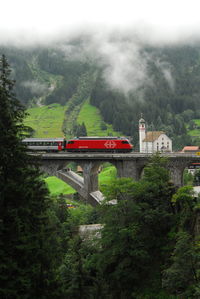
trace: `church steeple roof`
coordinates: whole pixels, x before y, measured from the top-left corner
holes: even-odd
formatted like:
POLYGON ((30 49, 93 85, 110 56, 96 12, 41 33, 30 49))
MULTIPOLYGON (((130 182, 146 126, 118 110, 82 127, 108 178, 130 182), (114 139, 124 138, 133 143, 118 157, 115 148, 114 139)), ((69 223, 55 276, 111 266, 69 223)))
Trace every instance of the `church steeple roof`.
POLYGON ((139 121, 139 123, 145 123, 145 121, 143 117, 143 113, 141 113, 141 117, 139 121))
POLYGON ((144 122, 146 121, 142 118, 140 118, 139 122, 142 123, 140 122, 144 122))

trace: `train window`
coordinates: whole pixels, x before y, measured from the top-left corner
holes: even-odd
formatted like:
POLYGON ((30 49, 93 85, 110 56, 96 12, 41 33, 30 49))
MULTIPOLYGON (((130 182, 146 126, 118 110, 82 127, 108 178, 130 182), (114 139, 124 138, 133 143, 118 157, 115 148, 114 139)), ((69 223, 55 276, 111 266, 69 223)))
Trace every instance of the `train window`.
POLYGON ((75 142, 73 141, 69 141, 68 144, 73 144, 75 142))
POLYGON ((130 142, 123 140, 125 141, 122 141, 123 144, 128 144, 130 142))

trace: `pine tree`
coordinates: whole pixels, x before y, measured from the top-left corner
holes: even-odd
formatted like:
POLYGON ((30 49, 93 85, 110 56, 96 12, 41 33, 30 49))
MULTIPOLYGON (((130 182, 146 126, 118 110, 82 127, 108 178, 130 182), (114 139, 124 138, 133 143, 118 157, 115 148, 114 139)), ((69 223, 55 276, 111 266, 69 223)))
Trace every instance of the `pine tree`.
POLYGON ((87 130, 84 122, 82 122, 81 129, 81 136, 87 136, 87 130))
POLYGON ((83 136, 87 136, 87 132, 86 127, 84 121, 81 125, 79 124, 75 124, 73 129, 74 133, 74 135, 78 137, 83 136))
POLYGON ((39 177, 40 173, 36 165, 36 161, 27 154, 26 150, 21 141, 26 130, 23 124, 23 119, 25 115, 25 110, 15 96, 13 92, 14 82, 9 79, 10 69, 6 57, 3 55, 0 59, 0 163, 0 298, 47 298, 45 294, 48 285, 53 278, 52 266, 45 248, 49 237, 48 228, 48 206, 49 208, 48 192, 44 184, 39 177))

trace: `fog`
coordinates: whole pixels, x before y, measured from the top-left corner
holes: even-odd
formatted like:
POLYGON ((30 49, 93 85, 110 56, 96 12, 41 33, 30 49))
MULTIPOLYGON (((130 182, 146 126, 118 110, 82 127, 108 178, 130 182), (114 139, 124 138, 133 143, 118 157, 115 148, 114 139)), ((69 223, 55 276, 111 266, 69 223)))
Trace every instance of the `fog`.
POLYGON ((44 94, 48 91, 48 87, 46 85, 36 81, 32 80, 33 81, 24 81, 22 84, 25 88, 30 89, 31 93, 34 95, 40 95, 44 94))
POLYGON ((9 0, 1 2, 0 35, 0 43, 15 43, 19 45, 32 45, 36 43, 43 44, 71 36, 77 32, 82 33, 89 31, 94 33, 99 32, 108 32, 116 29, 122 32, 135 32, 142 38, 155 43, 159 42, 166 43, 181 41, 184 39, 198 38, 200 31, 200 21, 199 14, 200 4, 198 0, 170 0, 166 1, 154 0, 142 0, 138 1, 134 0, 76 0, 72 1, 66 0, 28 0, 9 0))
MULTIPOLYGON (((146 68, 149 59, 154 59, 141 53, 144 46, 150 46, 157 47, 170 45, 193 44, 200 41, 200 20, 199 15, 200 3, 196 0, 170 0, 166 1, 154 0, 142 0, 138 1, 132 0, 83 0, 76 0, 72 1, 64 0, 55 1, 51 0, 31 0, 27 1, 23 0, 8 0, 1 3, 0 34, 0 46, 15 46, 19 48, 25 48, 42 46, 49 47, 53 47, 61 49, 65 55, 66 59, 90 60, 105 66, 104 77, 111 88, 119 89, 126 94, 130 91, 137 89, 144 84, 151 84, 151 80, 148 78, 146 68), (81 49, 74 46, 69 41, 78 37, 82 40, 81 49)), ((170 88, 173 90, 175 85, 172 74, 172 68, 167 61, 156 60, 156 65, 162 72, 170 88)), ((33 82, 27 82, 26 88, 37 89, 38 86, 33 82)))

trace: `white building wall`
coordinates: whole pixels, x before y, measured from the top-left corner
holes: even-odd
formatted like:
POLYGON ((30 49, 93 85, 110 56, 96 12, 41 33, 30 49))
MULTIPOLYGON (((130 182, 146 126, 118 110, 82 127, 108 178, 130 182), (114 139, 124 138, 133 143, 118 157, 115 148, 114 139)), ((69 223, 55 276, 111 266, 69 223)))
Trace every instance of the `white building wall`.
POLYGON ((152 153, 152 142, 143 142, 144 153, 152 153))
POLYGON ((147 151, 146 144, 145 143, 141 141, 140 146, 140 152, 142 153, 146 153, 147 151))
POLYGON ((166 151, 172 152, 172 140, 164 134, 161 134, 155 141, 151 142, 142 142, 142 147, 143 151, 141 152, 145 153, 149 153, 160 152, 164 150, 164 151, 168 150, 166 151), (165 149, 162 149, 164 145, 165 149))
POLYGON ((155 147, 156 151, 163 151, 161 150, 167 151, 165 150, 172 152, 172 141, 167 135, 163 134, 162 134, 157 138, 159 139, 155 140, 155 144, 154 149, 155 147), (164 150, 163 148, 164 146, 164 150))

